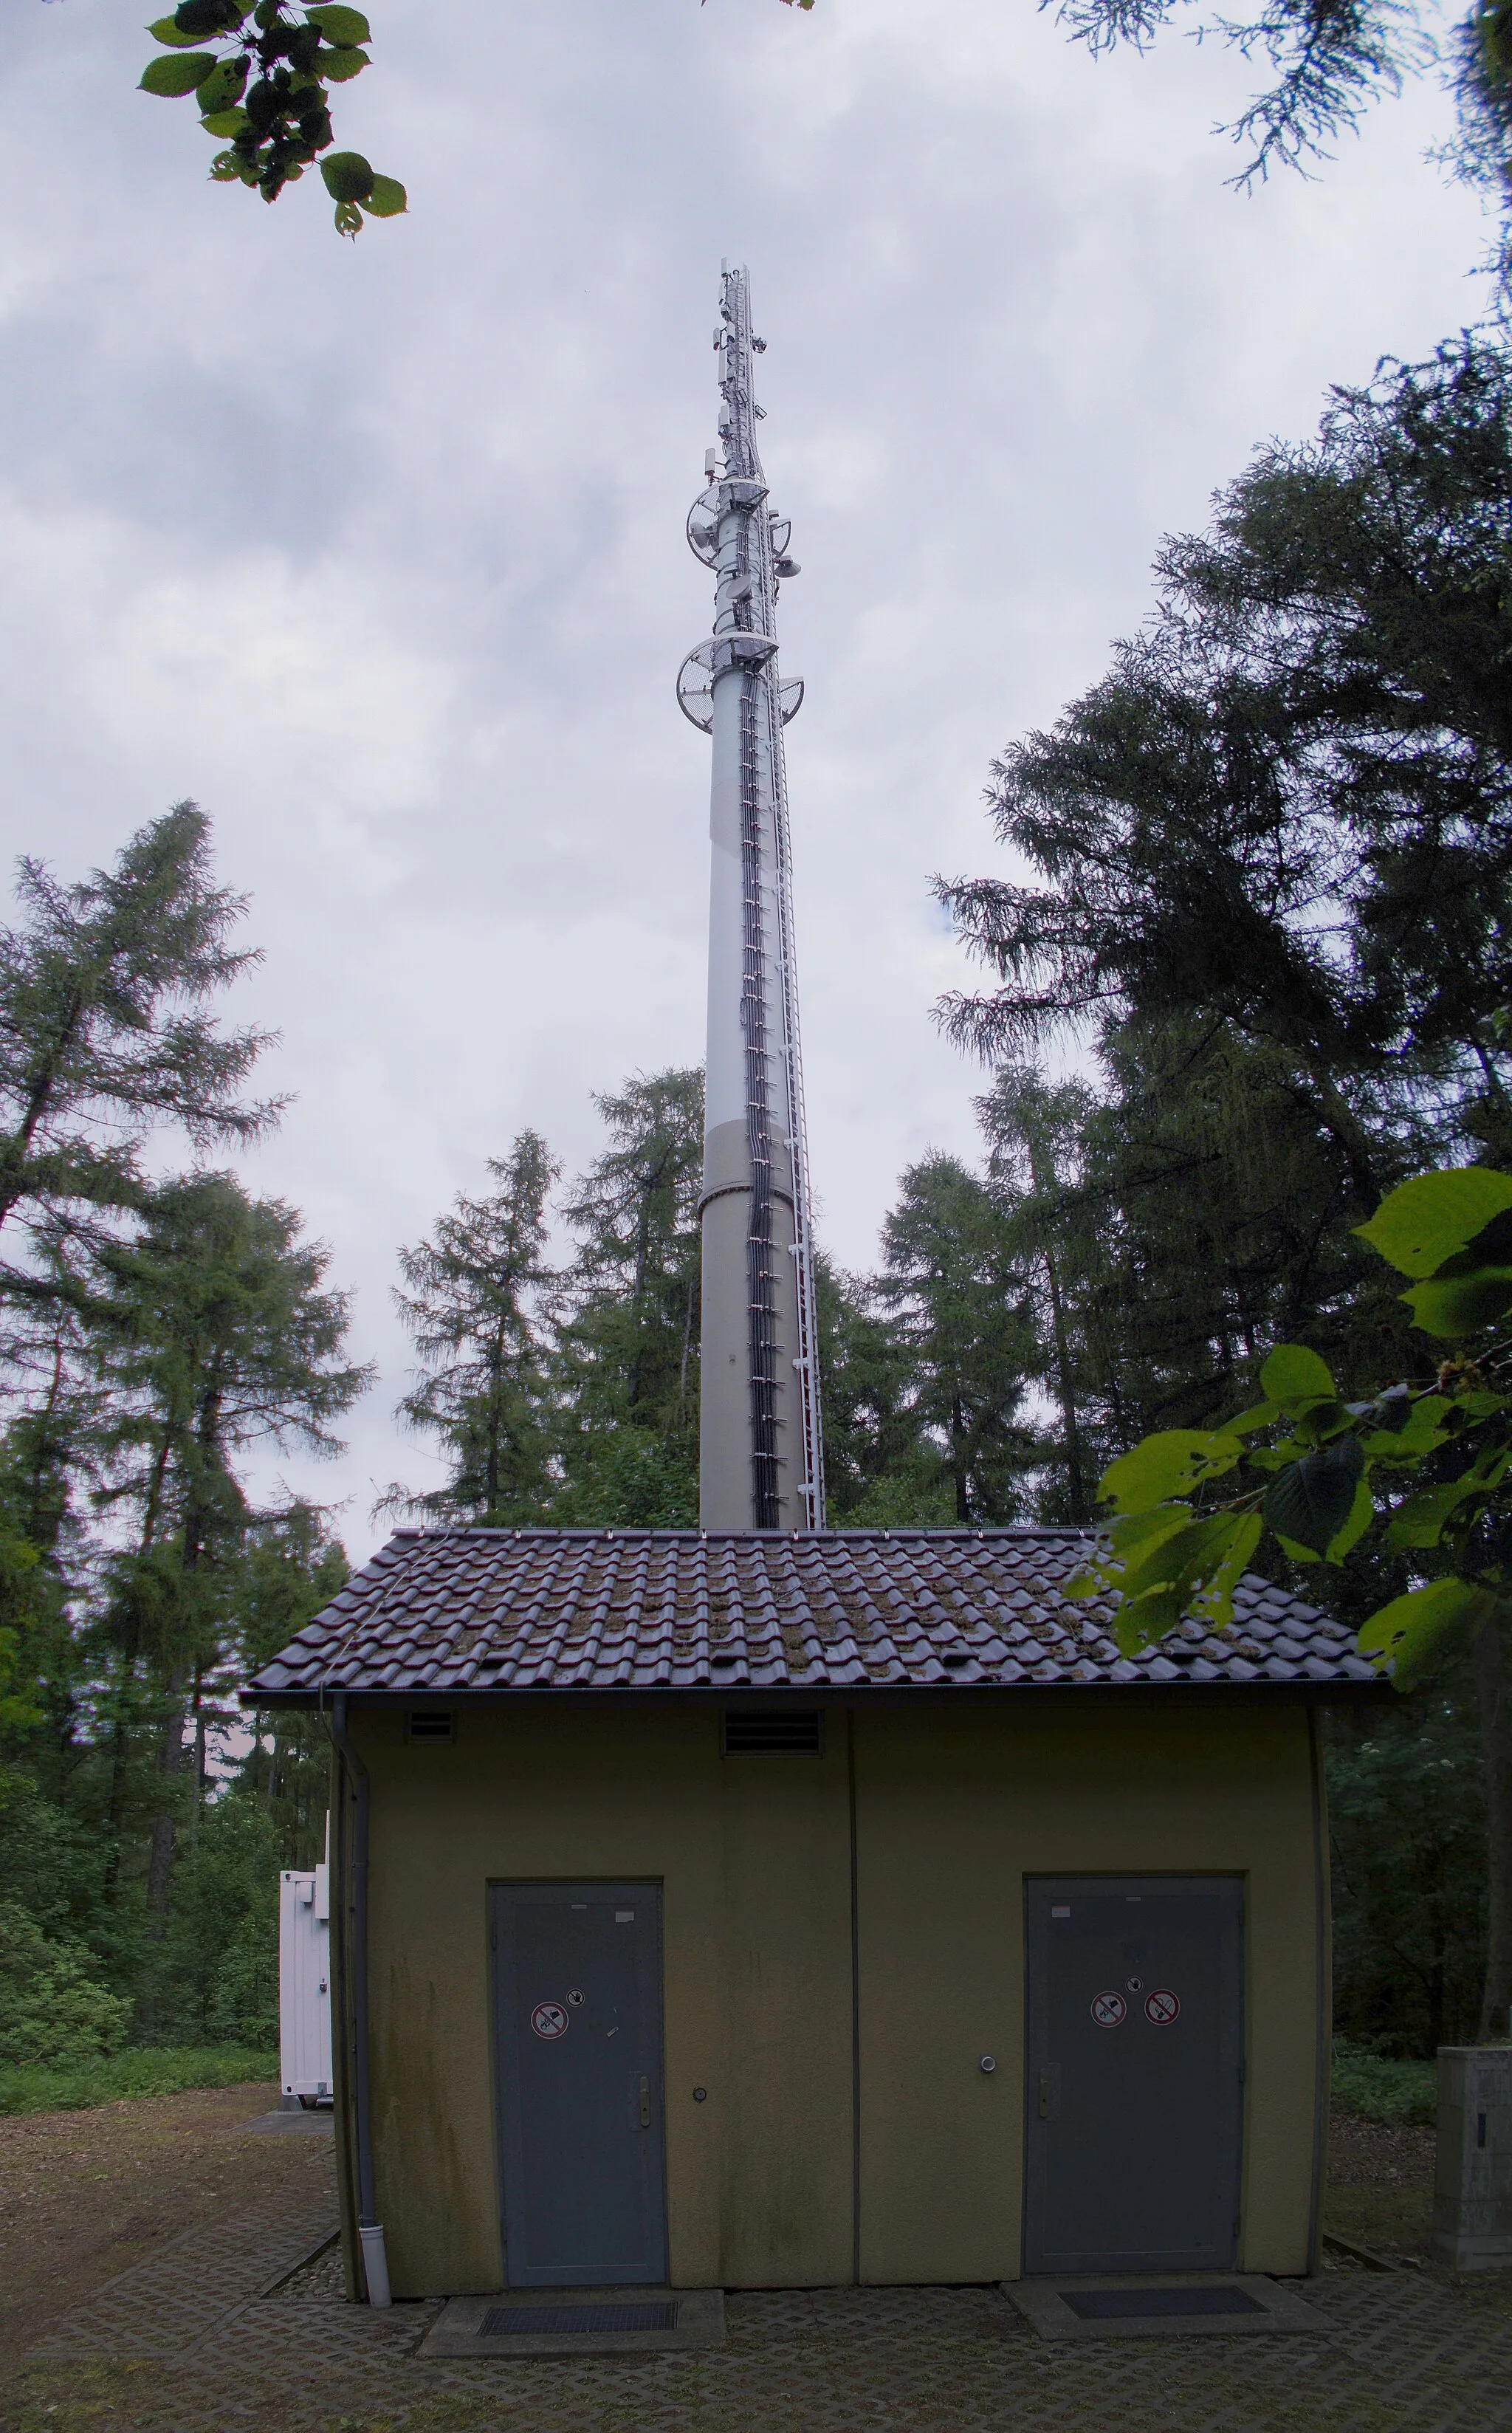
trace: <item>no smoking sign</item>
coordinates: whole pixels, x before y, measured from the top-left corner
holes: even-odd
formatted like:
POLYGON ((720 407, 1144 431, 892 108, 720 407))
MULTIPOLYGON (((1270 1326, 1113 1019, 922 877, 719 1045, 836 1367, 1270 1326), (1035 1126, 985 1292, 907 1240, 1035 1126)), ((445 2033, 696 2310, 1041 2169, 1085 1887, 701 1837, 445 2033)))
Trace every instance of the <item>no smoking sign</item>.
POLYGON ((1180 2016, 1181 2004, 1178 1995, 1169 1989, 1156 1989, 1146 1998, 1145 2010, 1147 2017, 1151 2024, 1159 2027, 1173 2023, 1180 2016))
POLYGON ((568 2033, 569 2017, 566 2009, 559 2003, 549 2001, 536 2004, 531 2015, 531 2026, 535 2035, 543 2040, 556 2040, 568 2033))

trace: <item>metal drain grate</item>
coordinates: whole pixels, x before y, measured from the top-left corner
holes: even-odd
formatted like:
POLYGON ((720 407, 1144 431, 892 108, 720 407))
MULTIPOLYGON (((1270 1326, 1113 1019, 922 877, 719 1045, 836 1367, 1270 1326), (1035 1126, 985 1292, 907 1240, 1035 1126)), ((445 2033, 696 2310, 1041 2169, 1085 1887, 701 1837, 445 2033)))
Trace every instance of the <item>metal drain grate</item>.
POLYGON ((1265 2313, 1265 2306, 1249 2292, 1234 2287, 1196 2286, 1106 2289, 1061 2289, 1056 2293, 1079 2319, 1088 2321, 1168 2317, 1201 2317, 1265 2313))
POLYGON ((478 2329, 481 2338, 662 2331, 674 2330, 678 2317, 676 2301, 620 2304, 539 2305, 490 2308, 484 2316, 478 2329))

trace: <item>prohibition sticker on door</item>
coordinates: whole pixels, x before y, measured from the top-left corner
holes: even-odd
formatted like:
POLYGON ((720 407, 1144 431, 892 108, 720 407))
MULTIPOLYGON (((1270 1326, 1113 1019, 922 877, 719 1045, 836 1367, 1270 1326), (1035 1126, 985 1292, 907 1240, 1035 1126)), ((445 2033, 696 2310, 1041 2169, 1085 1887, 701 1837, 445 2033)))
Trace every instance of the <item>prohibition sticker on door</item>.
POLYGON ((568 2013, 559 2003, 543 2001, 535 2006, 531 2015, 531 2025, 535 2035, 544 2040, 554 2040, 565 2034, 569 2026, 568 2013))
POLYGON ((1151 1992, 1145 2001, 1146 2017, 1154 2025, 1163 2026, 1174 2022, 1181 2013, 1181 2003, 1178 1995, 1169 1989, 1158 1989, 1151 1992))
POLYGON ((1116 1990, 1110 1989, 1097 1993, 1091 2005, 1092 2017, 1101 2027, 1115 2027, 1122 2024, 1127 2015, 1127 2007, 1123 1997, 1116 1990))

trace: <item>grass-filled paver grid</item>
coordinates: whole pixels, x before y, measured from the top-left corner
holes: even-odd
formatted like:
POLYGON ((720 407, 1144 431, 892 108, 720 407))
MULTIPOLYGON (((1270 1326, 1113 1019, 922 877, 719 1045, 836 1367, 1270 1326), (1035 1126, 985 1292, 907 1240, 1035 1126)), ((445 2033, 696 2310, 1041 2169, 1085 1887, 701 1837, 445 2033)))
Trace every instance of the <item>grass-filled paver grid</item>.
POLYGON ((213 2224, 161 2249, 52 2331, 25 2373, 13 2423, 19 2433, 242 2433, 477 2432, 514 2425, 525 2433, 1502 2433, 1512 2426, 1512 2275, 1489 2274, 1456 2283, 1435 2272, 1330 2271, 1304 2290, 1329 2326, 1318 2339, 1089 2341, 1062 2349, 1043 2343, 998 2291, 982 2288, 735 2293, 727 2302, 728 2345, 721 2352, 660 2356, 469 2362, 419 2361, 413 2352, 440 2302, 374 2311, 344 2302, 329 2254, 258 2296, 320 2230, 308 2212, 287 2205, 213 2224))

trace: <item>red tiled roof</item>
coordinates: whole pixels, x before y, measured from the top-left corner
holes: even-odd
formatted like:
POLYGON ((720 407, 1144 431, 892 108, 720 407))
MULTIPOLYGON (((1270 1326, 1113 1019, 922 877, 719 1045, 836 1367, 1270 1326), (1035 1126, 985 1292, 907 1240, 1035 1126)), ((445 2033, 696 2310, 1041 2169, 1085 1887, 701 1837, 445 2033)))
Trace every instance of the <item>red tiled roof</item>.
POLYGON ((946 1689, 1099 1684, 1368 1685, 1379 1679, 1344 1625, 1250 1574, 1235 1591, 1235 1625, 1220 1634, 1194 1622, 1133 1659, 1122 1658, 1110 1633, 1112 1601, 1069 1602, 1063 1586, 1094 1542, 1081 1529, 1024 1528, 804 1534, 468 1529, 399 1532, 243 1692, 244 1704, 309 1704, 338 1690, 368 1695, 597 1692, 946 1689))

